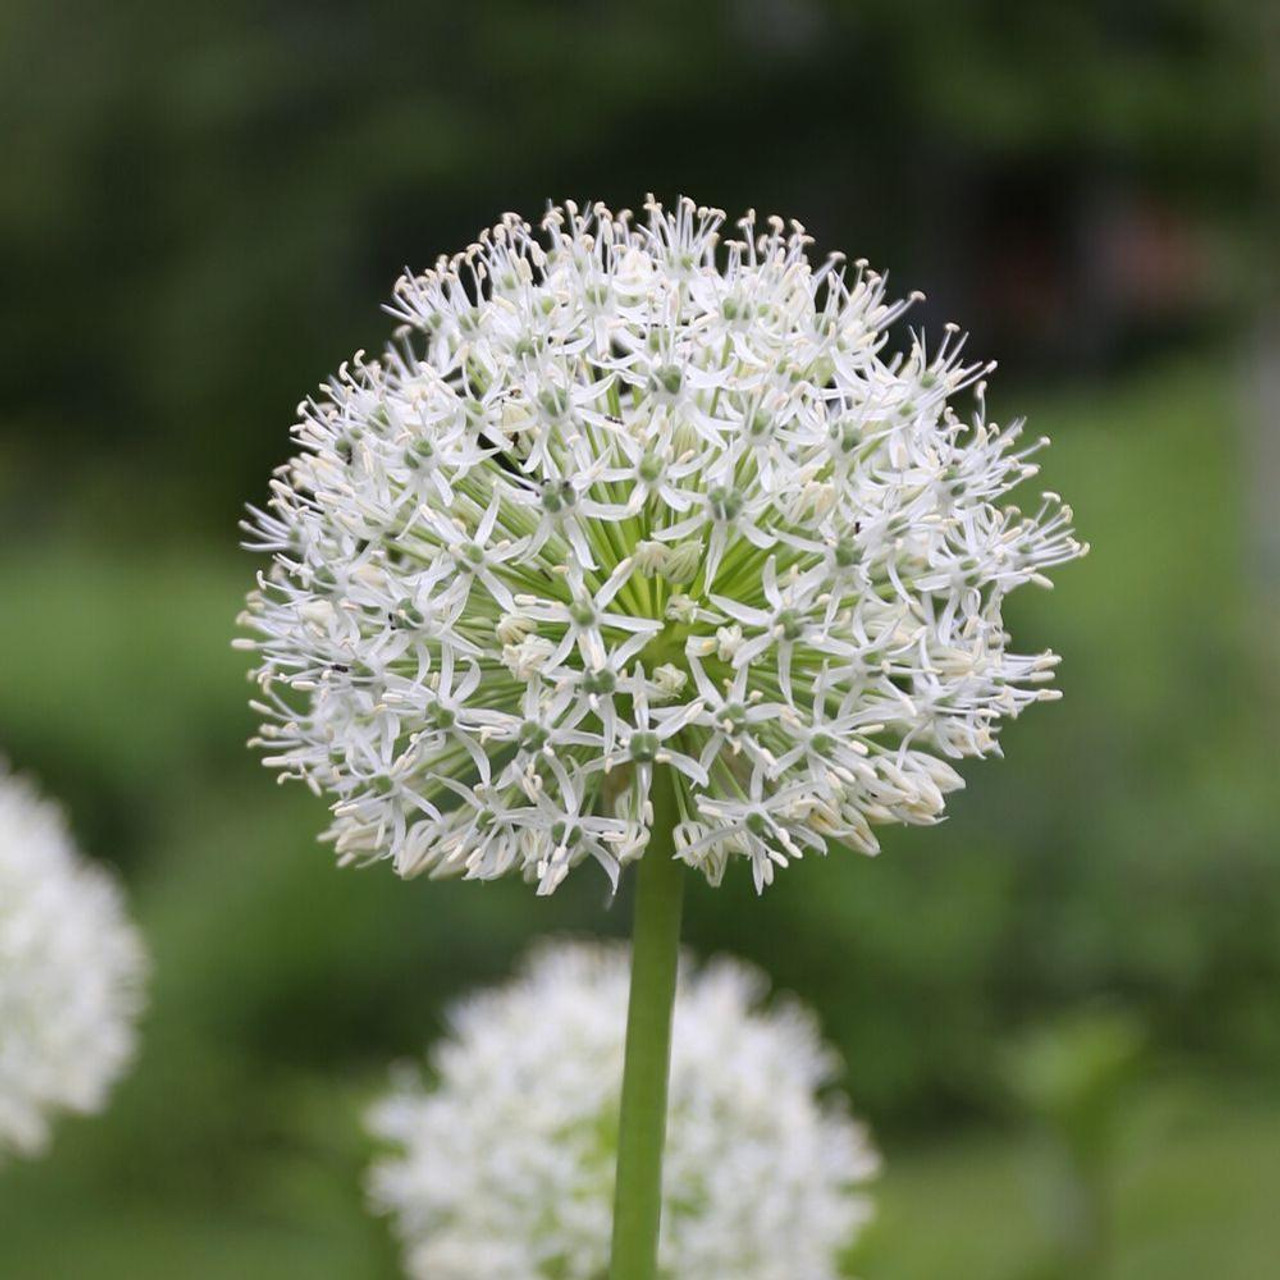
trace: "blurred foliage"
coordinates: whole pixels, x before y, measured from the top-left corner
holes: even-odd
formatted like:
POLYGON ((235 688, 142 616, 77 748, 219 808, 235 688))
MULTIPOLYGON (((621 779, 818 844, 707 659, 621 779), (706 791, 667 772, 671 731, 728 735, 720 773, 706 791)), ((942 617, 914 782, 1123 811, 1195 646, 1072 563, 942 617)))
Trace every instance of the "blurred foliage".
MULTIPOLYGON (((1142 1090, 1131 1099, 1130 1125, 1145 1136, 1117 1160, 1113 1190, 1110 1255, 1105 1263, 1071 1271, 1074 1280, 1195 1280, 1260 1280, 1274 1270, 1276 1235, 1271 1184, 1280 1173, 1280 1113, 1244 1092, 1219 1089, 1206 1096, 1176 1084, 1142 1090)), ((1043 1275, 1044 1243, 1036 1204, 1043 1191, 1036 1148, 1010 1135, 964 1133, 920 1149, 900 1149, 888 1165, 880 1195, 881 1211, 854 1273, 868 1280, 1025 1280, 1043 1275)))
POLYGON ((1049 230, 1095 188, 1122 177, 1235 226, 1247 221, 1259 183, 1262 95, 1255 13, 1247 0, 976 4, 755 0, 538 3, 307 5, 290 2, 168 5, 142 0, 89 8, 63 0, 5 0, 0 7, 0 107, 14 180, 0 186, 0 271, 7 283, 0 344, 6 353, 11 487, 0 491, 12 518, 69 521, 86 535, 127 535, 139 521, 225 531, 287 447, 283 428, 298 397, 356 347, 380 344, 385 327, 374 308, 407 258, 415 267, 464 244, 506 207, 536 215, 551 193, 637 205, 649 187, 668 197, 680 189, 730 210, 755 205, 805 217, 826 247, 850 248, 936 294, 935 319, 965 318, 982 352, 993 335, 1005 360, 1016 354, 1019 325, 1002 332, 972 306, 989 266, 980 246, 1020 211, 1049 230), (25 482, 44 473, 43 441, 54 431, 63 442, 55 485, 25 482), (120 500, 140 464, 155 481, 120 500))
POLYGON ((892 266, 900 288, 931 288, 920 321, 966 320, 976 353, 1007 356, 990 408, 1054 436, 1043 482, 1070 497, 1094 554, 1009 612, 1020 646, 1060 649, 1065 699, 1008 730, 1008 760, 974 765, 941 830, 889 832, 878 862, 839 852, 790 871, 758 902, 745 878, 690 892, 687 937, 697 951, 743 954, 814 1006, 848 1062, 848 1089, 889 1150, 884 1217, 858 1272, 874 1280, 1023 1280, 1043 1252, 1032 1151, 1011 1129, 1009 1054, 1024 1053, 1020 1090, 1064 1151, 1114 1123, 1123 1032, 1069 1020, 1104 997, 1142 1025, 1151 1075, 1219 1082, 1187 1100, 1156 1164, 1105 1141, 1114 1277, 1255 1279, 1279 1248, 1269 1203, 1280 1127, 1280 881, 1276 861, 1274 645, 1242 497, 1247 479, 1237 346, 1268 234, 1258 163, 1265 124, 1258 8, 1246 0, 980 3, 784 0, 441 4, 74 5, 65 0, 0 0, 0 102, 10 178, 0 186, 0 378, 0 749, 66 801, 85 848, 122 868, 157 958, 142 1060, 102 1120, 68 1123, 50 1160, 0 1174, 0 1276, 380 1277, 395 1273, 387 1232, 361 1211, 359 1109, 394 1057, 420 1051, 452 996, 500 976, 538 933, 625 931, 630 910, 587 868, 546 901, 517 884, 401 884, 384 868, 338 873, 316 841, 324 807, 302 789, 277 789, 242 747, 253 727, 232 622, 257 564, 231 550, 243 501, 262 499, 297 399, 356 347, 379 345, 388 327, 376 308, 398 270, 459 247, 504 208, 535 215, 553 194, 638 205, 647 191, 798 214, 820 241, 892 266), (1093 233, 1115 194, 1136 192, 1194 231, 1215 285, 1147 334, 1098 302, 1093 233), (991 290, 1005 259, 1053 322, 1035 332, 991 290), (1057 293, 1029 268, 1055 257, 1057 293), (1271 1080, 1237 1105, 1237 1081, 1271 1080))
POLYGON ((1115 1146, 1117 1119, 1126 1086, 1133 1083, 1143 1044, 1143 1034, 1133 1018, 1117 1009, 1100 1009, 1078 1012, 1032 1031, 1021 1039, 1009 1054, 1006 1071, 1014 1096, 1056 1134, 1083 1170, 1104 1168, 1115 1146))
POLYGON ((1098 1007, 1062 1016, 1024 1035, 1009 1052, 1005 1073, 1015 1099, 1037 1120, 1046 1154, 1045 1205, 1053 1249, 1033 1273, 1036 1280, 1070 1280, 1081 1275, 1096 1275, 1105 1268, 1114 1247, 1110 1218, 1118 1152, 1132 1117, 1133 1094, 1143 1047, 1143 1032, 1134 1018, 1117 1008, 1098 1007))

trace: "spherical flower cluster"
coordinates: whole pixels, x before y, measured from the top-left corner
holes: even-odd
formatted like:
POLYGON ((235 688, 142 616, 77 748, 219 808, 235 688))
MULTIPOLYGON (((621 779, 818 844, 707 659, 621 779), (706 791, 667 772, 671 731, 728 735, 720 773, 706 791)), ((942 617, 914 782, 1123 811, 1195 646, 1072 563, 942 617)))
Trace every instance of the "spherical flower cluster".
MULTIPOLYGON (((628 982, 628 953, 620 947, 557 944, 536 951, 512 985, 475 997, 452 1011, 452 1034, 431 1053, 432 1083, 428 1089, 410 1074, 370 1113, 372 1131, 398 1148, 375 1164, 370 1183, 375 1206, 395 1216, 410 1275, 437 1280, 595 1280, 607 1272, 628 982)), ((811 1018, 795 1004, 760 1012, 763 976, 737 963, 720 960, 698 972, 683 971, 675 1009, 659 1273, 668 1280, 827 1280, 840 1274, 840 1259, 871 1213, 862 1185, 878 1171, 878 1155, 838 1101, 821 1096, 838 1068, 811 1018)))
POLYGON ((88 1113, 102 1109, 108 1090, 130 1060, 147 962, 141 939, 127 919, 119 888, 105 872, 77 856, 60 811, 0 766, 0 1158, 7 1153, 38 1154, 48 1143, 51 1120, 60 1111, 88 1113))
POLYGON ((651 201, 645 219, 567 204, 546 214, 539 232, 510 215, 465 252, 397 285, 392 311, 403 325, 380 359, 356 358, 299 412, 298 455, 277 473, 268 510, 254 513, 251 544, 275 557, 242 619, 253 634, 268 763, 336 797, 331 835, 344 862, 392 856, 397 870, 491 878, 515 869, 549 892, 579 860, 595 858, 612 876, 646 847, 654 765, 676 771, 679 856, 717 882, 732 856, 750 860, 758 888, 791 859, 834 841, 874 853, 877 823, 933 823, 961 779, 949 761, 996 752, 998 723, 1049 693, 1054 656, 1010 653, 1001 608, 1007 593, 1082 551, 1054 494, 1030 515, 1000 500, 1036 470, 1015 426, 987 422, 980 381, 989 368, 965 363, 953 329, 932 352, 918 336, 903 353, 888 354, 885 331, 908 306, 887 301, 883 279, 836 256, 814 266, 800 225, 743 218, 738 239, 721 239, 722 214, 683 202, 672 212, 651 201), (963 422, 948 401, 968 389, 975 411, 963 422))

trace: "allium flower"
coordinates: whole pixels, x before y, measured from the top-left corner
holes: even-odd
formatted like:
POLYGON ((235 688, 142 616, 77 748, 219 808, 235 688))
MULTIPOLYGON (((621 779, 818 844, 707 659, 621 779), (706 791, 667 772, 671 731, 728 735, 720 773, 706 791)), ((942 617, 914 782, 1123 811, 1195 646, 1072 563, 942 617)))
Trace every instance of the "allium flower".
POLYGON ((965 362, 953 328, 935 350, 917 338, 890 355, 885 332, 909 304, 887 302, 882 278, 835 255, 815 267, 801 226, 743 218, 738 239, 720 239, 723 214, 683 202, 671 213, 650 200, 645 221, 598 206, 552 208, 537 231, 510 215, 463 253, 397 285, 392 312, 403 324, 379 360, 357 355, 299 414, 299 454, 277 474, 268 511, 255 513, 252 545, 275 556, 244 617, 258 655, 266 762, 336 797, 331 835, 344 862, 392 856, 397 870, 491 878, 515 869, 549 892, 579 860, 595 858, 612 876, 647 845, 653 764, 677 771, 680 856, 717 883, 732 856, 749 859, 758 888, 791 859, 833 841, 874 853, 877 823, 933 823, 961 779, 949 761, 996 753, 999 721, 1048 696, 1055 655, 1011 653, 1001 611, 1007 593, 1082 551, 1054 494, 1029 516, 1001 500, 1035 470, 1018 423, 1004 429, 987 422, 981 380, 990 367, 965 362), (968 390, 976 407, 966 422, 948 402, 968 390))
MULTIPOLYGON (((627 952, 622 948, 561 944, 537 950, 511 985, 473 998, 452 1011, 452 1034, 431 1054, 432 1084, 426 1088, 410 1073, 368 1117, 373 1132, 398 1148, 373 1166, 370 1187, 376 1207, 395 1216, 410 1274, 432 1280, 595 1280, 607 1271, 628 974, 627 952)), ((821 1095, 839 1066, 808 1014, 794 1004, 762 1012, 763 975, 738 963, 722 961, 683 976, 676 1003, 660 1260, 662 1276, 703 1280, 826 1280, 839 1274, 839 1259, 870 1215, 870 1202, 860 1187, 878 1171, 879 1156, 839 1102, 821 1095)))
POLYGON ((142 986, 147 964, 141 939, 127 919, 118 886, 103 870, 79 858, 58 808, 40 799, 24 781, 9 775, 0 762, 0 1158, 7 1153, 37 1154, 47 1145, 51 1120, 60 1111, 88 1113, 102 1109, 109 1089, 126 1066, 134 1047, 134 1025, 142 1004, 142 986))

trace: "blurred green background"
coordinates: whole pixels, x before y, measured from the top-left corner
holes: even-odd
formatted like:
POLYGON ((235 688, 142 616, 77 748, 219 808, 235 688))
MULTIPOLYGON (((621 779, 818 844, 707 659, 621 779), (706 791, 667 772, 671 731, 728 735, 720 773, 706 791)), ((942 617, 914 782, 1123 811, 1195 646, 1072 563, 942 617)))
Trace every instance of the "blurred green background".
POLYGON ((316 841, 324 807, 299 788, 278 789, 242 745, 253 728, 233 621, 257 564, 236 549, 238 514, 288 452, 293 405, 356 347, 378 347, 390 325, 378 310, 400 268, 460 247, 505 209, 537 216, 549 196, 639 206, 647 191, 799 217, 819 243, 891 268, 899 290, 926 289, 916 323, 963 322, 976 355, 1001 357, 990 408, 1053 436, 1043 480, 1069 497, 1094 554, 1012 608, 1019 647, 1059 649, 1065 702, 1037 710, 1006 732, 1007 761, 975 765, 940 830, 887 832, 883 858, 806 862, 757 901, 744 875, 717 891, 692 887, 686 936, 694 950, 748 956, 813 1005, 848 1060, 848 1089, 888 1154, 880 1217, 856 1259, 864 1280, 1030 1280, 1034 1277, 1259 1280, 1280 1258, 1280 866, 1276 859, 1280 620, 1277 25, 1271 5, 1200 0, 998 4, 725 0, 714 3, 218 4, 0 2, 0 109, 7 160, 0 190, 0 750, 67 802, 84 848, 121 869, 156 958, 142 1057, 105 1117, 63 1124, 49 1159, 0 1169, 0 1277, 389 1278, 395 1247, 362 1209, 360 1109, 394 1060, 424 1047, 450 997, 503 975, 532 937, 550 931, 624 933, 630 907, 587 869, 545 901, 518 884, 400 884, 386 868, 339 873, 316 841))

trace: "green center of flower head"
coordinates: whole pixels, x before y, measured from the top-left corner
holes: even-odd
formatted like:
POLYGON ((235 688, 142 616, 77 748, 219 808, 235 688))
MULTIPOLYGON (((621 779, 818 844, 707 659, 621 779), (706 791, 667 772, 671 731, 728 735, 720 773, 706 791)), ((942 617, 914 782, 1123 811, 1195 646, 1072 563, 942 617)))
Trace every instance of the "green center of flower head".
POLYGON ((405 465, 411 470, 416 470, 431 463, 435 454, 435 446, 430 439, 420 438, 405 452, 404 459, 405 465))
POLYGON ((481 878, 521 869, 549 892, 576 861, 589 856, 613 873, 647 843, 653 765, 674 770, 683 831, 713 877, 729 856, 750 856, 758 885, 774 874, 766 843, 788 856, 832 838, 873 851, 872 822, 935 822, 958 779, 948 759, 992 753, 1000 720, 1045 696, 1054 657, 1011 653, 998 610, 1007 593, 1082 552, 1055 498, 1030 517, 996 503, 1034 470, 1012 429, 959 421, 947 401, 989 369, 962 363, 956 338, 884 356, 883 331, 906 310, 864 266, 811 262, 809 237, 778 219, 726 232, 718 210, 647 205, 642 228, 630 214, 553 208, 539 231, 510 216, 460 256, 398 284, 392 309, 410 337, 381 360, 350 361, 298 424, 299 453, 275 485, 259 541, 277 557, 269 579, 250 601, 272 762, 335 794, 334 837, 342 857, 392 856, 403 873, 456 868, 481 878), (740 834, 768 814, 767 830, 745 855, 740 834), (857 772, 828 767, 848 750, 864 762, 857 772), (496 814, 480 841, 473 818, 496 814))
POLYGON ((566 479, 548 481, 543 487, 541 497, 542 507, 548 514, 557 515, 574 506, 576 501, 576 492, 572 483, 566 479))
POLYGON ((830 430, 830 436, 840 452, 847 454, 856 450, 862 440, 862 433, 857 423, 848 421, 834 423, 830 430))
POLYGON ((424 626, 426 619, 422 611, 409 599, 405 598, 400 601, 396 610, 396 617, 411 626, 418 627, 424 626))
POLYGON ((661 365, 654 370, 653 381, 656 388, 670 396, 678 395, 683 383, 683 372, 679 366, 673 365, 661 365))
POLYGON ((583 681, 586 691, 592 695, 605 696, 612 695, 618 687, 617 675, 607 667, 585 674, 583 681))
POLYGON ((735 488, 724 486, 714 486, 707 493, 708 506, 714 519, 721 522, 733 522, 743 510, 745 500, 743 494, 735 488))
POLYGON ((861 554, 855 540, 849 537, 844 537, 837 541, 834 551, 834 558, 838 567, 848 569, 860 562, 861 554))
POLYGON ((804 615, 798 610, 793 608, 785 608, 776 615, 776 624, 784 640, 795 641, 803 637, 807 628, 804 615))

